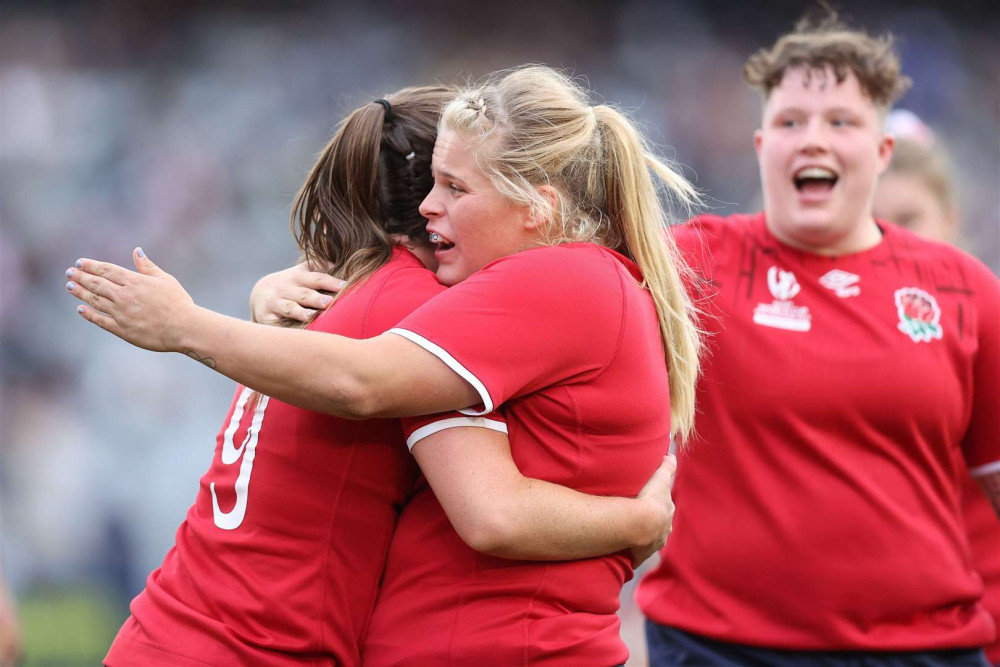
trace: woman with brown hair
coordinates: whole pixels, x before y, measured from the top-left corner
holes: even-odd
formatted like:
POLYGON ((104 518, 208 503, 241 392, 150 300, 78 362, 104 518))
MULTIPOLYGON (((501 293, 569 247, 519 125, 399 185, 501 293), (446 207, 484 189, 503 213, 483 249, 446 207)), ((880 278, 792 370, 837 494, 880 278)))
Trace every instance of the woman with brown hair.
MULTIPOLYGON (((500 407, 512 433, 512 453, 522 473, 591 493, 629 496, 661 463, 671 434, 687 435, 692 423, 700 341, 673 248, 662 232, 667 219, 654 178, 685 203, 696 200, 692 187, 651 153, 630 120, 606 105, 591 106, 585 92, 565 76, 544 67, 527 67, 500 74, 458 95, 444 110, 432 165, 434 187, 422 206, 443 282, 453 285, 385 334, 366 340, 255 326, 197 308, 174 280, 143 257, 136 257, 139 274, 91 259, 79 262, 83 283, 70 291, 93 307, 81 307, 83 317, 143 348, 186 353, 274 398, 348 418, 414 415, 460 409, 478 416, 500 407)), ((632 576, 631 563, 621 554, 583 561, 524 563, 477 555, 461 543, 432 495, 410 502, 398 528, 382 594, 364 655, 372 664, 462 664, 617 665, 627 658, 615 613, 622 584, 632 576)), ((414 455, 477 462, 481 452, 472 448, 420 440, 412 443, 414 455)), ((536 505, 532 510, 554 521, 553 507, 536 505)))
MULTIPOLYGON (((241 384, 219 434, 213 462, 162 566, 152 573, 104 662, 108 665, 358 665, 398 512, 414 492, 418 472, 406 448, 415 438, 428 442, 414 453, 461 534, 475 547, 510 556, 554 559, 590 556, 637 547, 632 556, 642 559, 662 543, 671 521, 668 488, 672 462, 665 463, 638 499, 590 497, 555 485, 523 478, 511 459, 502 416, 441 415, 416 421, 376 419, 353 422, 307 410, 241 384), (439 453, 449 438, 476 452, 476 461, 425 457, 423 451, 439 453)), ((335 304, 311 320, 306 331, 280 331, 288 341, 339 336, 370 340, 393 326, 442 289, 424 264, 435 264, 418 204, 431 187, 430 162, 440 109, 454 94, 441 87, 408 88, 358 109, 347 117, 318 159, 296 200, 293 216, 297 239, 309 266, 328 267, 347 281, 335 304)), ((72 269, 70 278, 93 285, 83 269, 72 269)), ((266 353, 270 357, 294 351, 285 342, 266 353)), ((116 280, 116 273, 101 272, 105 279, 116 280)), ((248 325, 256 333, 270 328, 248 325)))

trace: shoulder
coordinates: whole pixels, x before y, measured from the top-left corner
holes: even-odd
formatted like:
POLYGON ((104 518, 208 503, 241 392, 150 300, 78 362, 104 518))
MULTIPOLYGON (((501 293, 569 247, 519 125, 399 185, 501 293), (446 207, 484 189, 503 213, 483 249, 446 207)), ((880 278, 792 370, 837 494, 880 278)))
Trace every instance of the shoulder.
POLYGON ((879 219, 878 223, 882 228, 884 234, 898 250, 907 253, 913 261, 937 264, 944 270, 955 274, 964 280, 994 291, 1000 288, 1000 278, 983 262, 971 254, 952 244, 928 239, 918 235, 910 230, 879 219))
POLYGON ((491 280, 501 275, 506 283, 534 292, 561 292, 569 290, 575 293, 588 290, 603 290, 613 283, 617 283, 616 277, 629 271, 629 260, 608 249, 596 244, 586 243, 571 243, 554 246, 546 246, 528 249, 499 259, 489 264, 470 279, 491 280))
POLYGON ((685 223, 670 228, 679 246, 686 247, 695 244, 712 244, 732 236, 740 236, 750 233, 763 226, 763 213, 749 214, 735 214, 727 216, 721 216, 709 214, 698 215, 685 223))

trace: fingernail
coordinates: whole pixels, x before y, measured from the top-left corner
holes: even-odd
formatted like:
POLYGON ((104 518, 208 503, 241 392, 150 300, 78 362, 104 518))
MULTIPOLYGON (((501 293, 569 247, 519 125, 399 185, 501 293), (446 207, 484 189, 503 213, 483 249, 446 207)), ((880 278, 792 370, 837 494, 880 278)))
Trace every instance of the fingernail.
POLYGON ((309 318, 313 317, 316 313, 316 311, 311 309, 306 309, 305 312, 306 317, 309 318))
POLYGON ((324 296, 321 300, 321 305, 325 307, 326 306, 331 302, 332 298, 329 296, 324 296))
POLYGON ((346 281, 342 280, 340 280, 338 285, 338 289, 343 289, 346 285, 347 284, 346 281))
POLYGON ((67 269, 65 274, 67 278, 71 278, 73 274, 74 269, 67 269))
POLYGON ((82 268, 83 259, 78 259, 75 263, 75 267, 78 268, 82 268))
POLYGON ((76 312, 81 314, 83 313, 85 309, 84 306, 80 305, 76 307, 76 312))
POLYGON ((75 282, 71 281, 67 282, 66 286, 67 290, 71 291, 75 289, 76 285, 75 282))
POLYGON ((145 256, 143 249, 139 246, 136 250, 136 251, 139 257, 144 258, 145 256))

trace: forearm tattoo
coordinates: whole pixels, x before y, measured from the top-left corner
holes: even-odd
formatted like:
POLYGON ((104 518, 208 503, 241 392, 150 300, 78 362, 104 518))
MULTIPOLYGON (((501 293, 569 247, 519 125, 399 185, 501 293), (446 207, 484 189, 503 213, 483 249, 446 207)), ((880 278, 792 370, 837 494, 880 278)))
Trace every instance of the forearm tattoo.
POLYGON ((198 354, 194 350, 189 350, 185 352, 186 355, 211 369, 216 369, 217 365, 216 361, 210 357, 203 357, 198 354))

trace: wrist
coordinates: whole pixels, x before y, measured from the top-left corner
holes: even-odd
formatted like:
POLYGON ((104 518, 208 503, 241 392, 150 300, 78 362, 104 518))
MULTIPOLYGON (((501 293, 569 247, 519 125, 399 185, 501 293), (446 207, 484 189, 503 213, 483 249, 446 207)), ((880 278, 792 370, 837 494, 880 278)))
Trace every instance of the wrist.
POLYGON ((648 497, 641 496, 632 500, 633 506, 633 519, 631 523, 633 527, 632 547, 644 547, 656 542, 662 533, 665 516, 664 509, 648 497))
POLYGON ((202 356, 211 352, 206 349, 208 321, 214 313, 192 303, 179 311, 171 320, 165 333, 167 346, 170 351, 180 352, 192 357, 196 354, 202 356))

